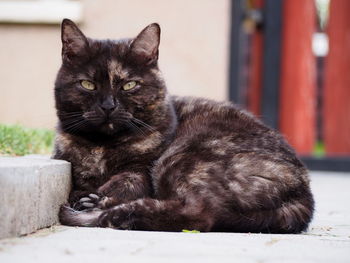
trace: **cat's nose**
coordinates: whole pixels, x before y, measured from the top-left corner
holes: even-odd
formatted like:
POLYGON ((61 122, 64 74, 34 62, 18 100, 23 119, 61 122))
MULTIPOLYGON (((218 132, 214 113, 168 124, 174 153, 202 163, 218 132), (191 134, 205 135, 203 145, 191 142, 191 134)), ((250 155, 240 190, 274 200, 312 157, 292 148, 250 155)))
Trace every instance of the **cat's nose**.
POLYGON ((103 104, 100 106, 103 111, 108 115, 113 112, 116 108, 116 105, 114 104, 103 104))
POLYGON ((100 105, 101 109, 108 115, 115 110, 116 106, 117 106, 115 101, 114 100, 112 96, 109 96, 105 98, 100 105))

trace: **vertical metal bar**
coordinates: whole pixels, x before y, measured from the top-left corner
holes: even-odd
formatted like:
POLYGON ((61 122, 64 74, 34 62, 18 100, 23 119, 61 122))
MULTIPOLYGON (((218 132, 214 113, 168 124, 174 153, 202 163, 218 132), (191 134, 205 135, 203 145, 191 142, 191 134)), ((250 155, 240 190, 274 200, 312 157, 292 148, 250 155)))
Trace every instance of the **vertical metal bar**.
POLYGON ((264 27, 263 25, 264 35, 263 67, 262 86, 262 103, 261 114, 264 122, 273 128, 277 129, 279 126, 279 90, 280 84, 281 40, 282 14, 283 0, 265 0, 264 11, 264 27))
POLYGON ((241 88, 242 76, 241 72, 243 63, 242 41, 243 36, 242 27, 242 23, 244 14, 243 5, 245 0, 231 0, 231 25, 230 48, 230 58, 229 81, 229 99, 234 102, 238 104, 242 104, 242 93, 241 88))

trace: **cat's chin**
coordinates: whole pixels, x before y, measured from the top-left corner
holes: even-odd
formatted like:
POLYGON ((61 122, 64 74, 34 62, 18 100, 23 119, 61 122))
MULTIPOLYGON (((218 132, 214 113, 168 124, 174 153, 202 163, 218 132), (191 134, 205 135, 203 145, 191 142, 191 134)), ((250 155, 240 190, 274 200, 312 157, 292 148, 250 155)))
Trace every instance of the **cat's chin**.
POLYGON ((100 133, 105 134, 111 136, 116 134, 120 132, 125 129, 122 125, 118 125, 114 123, 103 123, 98 129, 98 130, 100 133))

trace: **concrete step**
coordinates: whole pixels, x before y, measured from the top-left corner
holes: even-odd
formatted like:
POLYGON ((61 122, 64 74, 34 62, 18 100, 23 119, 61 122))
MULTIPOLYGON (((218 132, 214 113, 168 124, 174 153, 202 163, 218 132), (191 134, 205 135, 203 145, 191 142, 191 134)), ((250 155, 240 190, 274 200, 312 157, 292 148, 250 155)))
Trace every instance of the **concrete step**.
POLYGON ((1 202, 0 209, 0 238, 11 237, 27 234, 48 226, 58 223, 58 212, 60 205, 66 202, 70 191, 71 183, 71 166, 69 162, 58 160, 52 160, 46 156, 26 156, 22 157, 0 157, 0 187, 1 185, 0 198, 1 202))

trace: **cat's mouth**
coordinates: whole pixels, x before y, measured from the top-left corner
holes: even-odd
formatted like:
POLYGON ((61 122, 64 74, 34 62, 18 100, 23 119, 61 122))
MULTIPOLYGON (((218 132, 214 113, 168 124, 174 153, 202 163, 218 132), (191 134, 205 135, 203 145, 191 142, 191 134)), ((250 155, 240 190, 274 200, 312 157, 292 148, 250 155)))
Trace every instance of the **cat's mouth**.
POLYGON ((135 117, 130 113, 123 111, 116 111, 109 114, 104 114, 103 112, 95 111, 87 111, 89 112, 71 113, 64 113, 65 115, 60 114, 61 118, 60 118, 62 126, 65 131, 73 133, 86 132, 90 133, 93 132, 97 132, 106 134, 111 135, 116 134, 122 131, 127 131, 132 133, 145 134, 154 131, 154 128, 147 123, 135 117))
POLYGON ((129 126, 133 126, 132 121, 133 118, 131 114, 127 112, 121 111, 116 111, 118 110, 114 111, 109 114, 100 111, 96 111, 84 112, 83 116, 89 123, 92 126, 96 129, 103 133, 109 134, 110 135, 119 132, 119 131, 129 129, 129 126))

